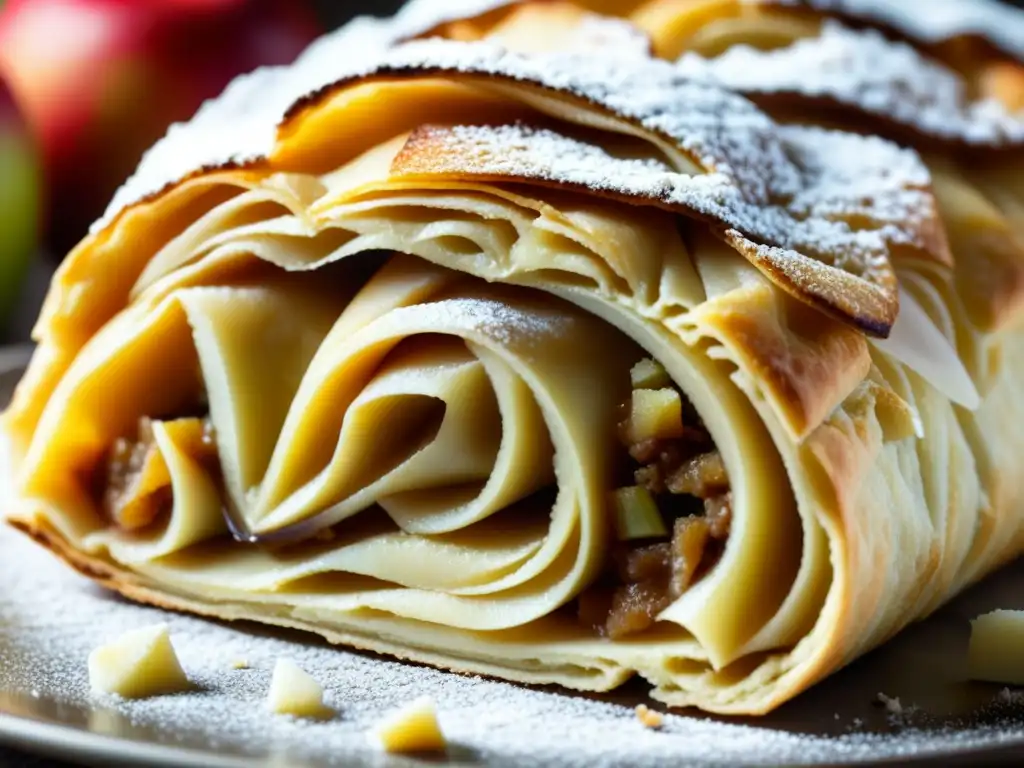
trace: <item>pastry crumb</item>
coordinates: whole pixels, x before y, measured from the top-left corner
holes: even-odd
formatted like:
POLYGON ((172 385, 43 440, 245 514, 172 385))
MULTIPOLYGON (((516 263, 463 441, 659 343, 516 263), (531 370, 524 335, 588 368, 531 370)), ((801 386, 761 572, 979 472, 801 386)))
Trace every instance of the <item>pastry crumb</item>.
POLYGON ((902 714, 904 710, 899 697, 891 697, 881 692, 877 693, 877 701, 885 707, 887 711, 893 714, 902 714))
POLYGON ((270 710, 276 714, 289 715, 302 718, 326 720, 332 718, 335 714, 334 710, 324 704, 322 687, 314 678, 289 659, 279 659, 275 666, 267 699, 270 710))
POLYGON ((88 659, 88 670, 90 685, 94 692, 117 695, 129 699, 144 698, 189 690, 193 687, 181 666, 170 640, 168 627, 162 623, 127 632, 110 643, 94 649, 88 659))
POLYGON ((238 659, 231 662, 230 667, 234 670, 245 670, 250 668, 249 662, 243 659, 238 659))
POLYGON ((649 729, 660 729, 664 723, 664 717, 661 713, 651 709, 644 704, 640 704, 635 708, 636 716, 643 726, 649 729))
POLYGON ((372 740, 388 753, 419 753, 442 752, 447 749, 447 742, 441 730, 437 719, 436 704, 430 697, 424 696, 409 703, 380 721, 370 734, 372 740))

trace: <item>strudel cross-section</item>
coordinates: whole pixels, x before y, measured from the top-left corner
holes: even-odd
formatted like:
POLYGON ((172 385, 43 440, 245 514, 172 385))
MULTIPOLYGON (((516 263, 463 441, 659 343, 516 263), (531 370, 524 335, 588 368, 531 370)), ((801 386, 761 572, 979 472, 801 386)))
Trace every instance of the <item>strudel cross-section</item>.
MULTIPOLYGON (((743 96, 651 56, 645 38, 620 21, 594 19, 563 38, 566 50, 522 51, 487 40, 420 39, 397 23, 364 19, 315 44, 295 65, 248 75, 157 144, 54 279, 35 332, 39 346, 5 416, 17 484, 8 519, 87 575, 135 600, 225 619, 248 619, 316 632, 333 642, 510 680, 604 691, 640 674, 663 702, 734 714, 767 712, 928 612, 1024 548, 1024 477, 1015 463, 1024 452, 1024 333, 1008 312, 987 327, 973 321, 980 283, 964 280, 937 202, 932 173, 916 153, 874 136, 778 121, 743 96)), ((973 223, 999 237, 997 224, 979 217, 973 223)))

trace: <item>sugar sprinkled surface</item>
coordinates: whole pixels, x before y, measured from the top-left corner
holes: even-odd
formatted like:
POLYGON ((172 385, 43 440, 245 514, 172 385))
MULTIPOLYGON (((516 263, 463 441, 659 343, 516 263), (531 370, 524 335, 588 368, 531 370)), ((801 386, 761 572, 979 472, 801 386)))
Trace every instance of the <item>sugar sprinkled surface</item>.
POLYGON ((504 346, 515 344, 527 347, 550 345, 569 334, 576 318, 547 307, 532 307, 529 312, 498 299, 459 297, 392 310, 387 317, 387 321, 401 327, 407 315, 415 319, 411 321, 437 330, 450 329, 454 333, 476 333, 484 338, 504 346))
MULTIPOLYGON (((928 0, 926 12, 922 12, 922 5, 914 0, 772 0, 781 5, 805 5, 827 13, 839 14, 864 21, 887 25, 907 37, 927 43, 939 42, 960 36, 973 35, 991 40, 993 44, 1011 55, 1024 59, 1024 14, 997 0, 928 0)), ((406 22, 426 30, 454 20, 478 17, 497 9, 515 4, 519 0, 409 0, 400 13, 406 22)), ((743 0, 748 3, 757 3, 765 0, 743 0)))
POLYGON ((1024 115, 1012 115, 995 100, 970 101, 963 78, 951 70, 922 56, 909 44, 890 41, 874 30, 854 31, 834 21, 825 22, 819 37, 798 41, 788 47, 763 52, 748 46, 735 46, 711 61, 690 52, 678 61, 679 72, 691 77, 708 79, 749 94, 798 94, 814 98, 827 98, 907 126, 929 136, 977 144, 1010 144, 1024 142, 1024 115))
POLYGON ((601 147, 543 128, 519 124, 499 126, 458 126, 425 128, 412 137, 395 164, 398 174, 473 174, 554 182, 690 210, 725 223, 754 238, 805 253, 827 253, 834 266, 855 274, 870 271, 872 259, 884 255, 888 242, 915 242, 912 234, 932 214, 932 199, 923 189, 930 180, 918 157, 885 141, 810 128, 781 127, 776 130, 792 169, 802 177, 784 206, 766 202, 754 205, 726 173, 715 169, 705 174, 680 173, 663 161, 649 158, 620 158, 601 147), (852 233, 846 221, 854 216, 873 225, 852 233))
MULTIPOLYGON (((625 19, 588 12, 583 14, 577 29, 571 30, 562 41, 566 49, 577 50, 589 50, 612 56, 650 55, 651 41, 645 33, 625 19)), ((429 35, 437 28, 452 21, 476 19, 496 10, 518 5, 521 0, 410 0, 396 13, 395 22, 402 28, 411 31, 415 34, 404 34, 403 38, 424 34, 429 35)))
MULTIPOLYGON (((103 593, 17 533, 0 527, 0 638, 0 694, 14 692, 91 709, 90 724, 101 733, 138 729, 164 741, 255 756, 286 753, 291 761, 381 760, 364 734, 387 712, 425 694, 437 700, 442 728, 458 755, 497 764, 588 766, 687 764, 796 764, 839 762, 933 754, 1024 739, 1024 722, 1011 716, 997 726, 919 731, 911 728, 888 734, 859 733, 849 725, 835 737, 804 735, 773 729, 667 713, 662 729, 653 732, 637 721, 633 703, 549 692, 383 660, 305 641, 298 636, 238 628, 125 603, 103 593), (198 692, 129 702, 91 695, 84 661, 92 648, 128 630, 157 622, 167 622, 182 664, 200 688, 198 692), (327 723, 306 722, 269 714, 264 701, 273 666, 281 656, 292 659, 325 686, 326 702, 340 712, 327 723), (232 661, 245 657, 251 669, 231 669, 232 661)), ((1014 693, 997 695, 997 704, 1013 712, 1014 693)), ((832 721, 831 707, 823 718, 832 721)))
POLYGON ((519 0, 408 0, 395 16, 396 21, 404 28, 410 30, 421 30, 417 33, 427 32, 448 22, 476 18, 498 9, 516 4, 519 0))
MULTIPOLYGON (((828 216, 820 217, 807 201, 827 172, 812 179, 793 157, 815 154, 813 139, 817 134, 791 132, 785 140, 779 127, 745 98, 722 88, 683 77, 672 64, 652 59, 551 54, 523 56, 488 43, 461 43, 431 39, 390 47, 392 32, 385 22, 364 19, 365 32, 342 32, 301 58, 291 70, 265 70, 233 84, 223 99, 209 103, 190 125, 176 127, 146 155, 135 176, 120 191, 109 209, 108 220, 121 206, 163 187, 188 169, 265 156, 274 145, 276 124, 293 101, 330 84, 373 73, 432 71, 491 77, 531 85, 572 96, 652 132, 721 177, 729 185, 694 183, 690 204, 704 203, 701 213, 718 217, 726 225, 769 246, 800 248, 814 258, 825 250, 833 251, 833 262, 864 276, 884 258, 888 243, 914 240, 914 231, 889 222, 884 227, 853 228, 828 216), (795 217, 780 209, 778 202, 800 197, 804 204, 804 215, 795 217), (363 53, 357 65, 344 42, 348 39, 363 53), (800 238, 789 235, 795 218, 799 220, 800 238), (759 206, 768 208, 764 216, 757 214, 759 206), (241 137, 232 146, 229 136, 241 137)), ((879 142, 850 137, 850 150, 866 151, 880 146, 879 142)), ((813 168, 828 169, 831 156, 818 151, 813 168)), ((832 185, 829 205, 840 203, 844 187, 832 185)))
MULTIPOLYGON (((439 23, 466 15, 474 15, 506 3, 483 0, 464 0, 457 5, 427 0, 410 5, 390 21, 364 16, 314 42, 290 67, 264 67, 235 79, 220 96, 205 103, 189 122, 172 125, 165 137, 147 152, 135 174, 115 195, 103 217, 94 223, 91 232, 101 231, 124 208, 201 169, 234 163, 243 165, 267 156, 273 148, 278 124, 294 103, 334 82, 372 72, 384 54, 402 40, 424 34, 439 23)), ((574 70, 556 69, 545 84, 556 89, 580 85, 580 76, 593 67, 605 78, 611 75, 609 64, 618 60, 617 70, 634 85, 650 77, 643 66, 621 67, 621 57, 590 57, 574 70)), ((719 96, 717 107, 719 129, 728 119, 732 124, 725 142, 746 147, 748 160, 753 160, 764 147, 757 139, 757 130, 738 130, 744 121, 757 121, 749 110, 739 110, 740 121, 727 100, 719 96)), ((1012 14, 996 22, 989 21, 988 11, 965 18, 949 9, 957 2, 980 7, 981 0, 948 0, 942 4, 946 26, 956 30, 969 23, 993 33, 1021 25, 1021 14, 1012 14)), ((877 0, 816 0, 823 7, 841 6, 843 11, 873 17, 896 14, 894 2, 877 0)), ((641 93, 620 93, 620 101, 634 101, 638 110, 651 109, 650 97, 658 90, 650 86, 641 93)), ((646 115, 653 128, 679 117, 678 112, 646 115)), ((779 170, 756 162, 746 172, 749 181, 756 180, 766 171, 779 170)), ((446 63, 428 56, 420 61, 406 59, 404 66, 442 66, 446 63)), ((448 57, 447 66, 472 68, 474 55, 465 60, 448 57)), ((598 101, 612 90, 614 86, 583 94, 598 101)), ((698 112, 704 119, 712 115, 705 100, 698 112)), ((929 14, 914 14, 914 18, 932 17, 935 9, 931 3, 929 14)), ((544 59, 541 66, 550 70, 552 61, 544 59)), ((506 74, 524 75, 514 68, 506 74)), ((732 169, 739 177, 745 169, 732 169)), ((760 133, 771 133, 761 124, 760 133)), ((783 186, 792 180, 783 175, 783 186)), ((590 78, 591 85, 601 80, 590 78)), ((664 98, 658 106, 665 108, 664 98)))
POLYGON ((864 20, 887 25, 906 36, 923 42, 934 43, 961 36, 973 35, 987 39, 1010 55, 1024 59, 1024 13, 996 0, 928 0, 926 8, 913 0, 774 0, 780 4, 809 6, 825 12, 837 13, 864 20))
POLYGON ((606 56, 618 57, 623 56, 649 56, 651 52, 651 42, 649 37, 637 27, 626 21, 612 17, 603 16, 596 14, 586 14, 580 22, 578 31, 569 37, 568 44, 572 50, 588 51, 606 56))

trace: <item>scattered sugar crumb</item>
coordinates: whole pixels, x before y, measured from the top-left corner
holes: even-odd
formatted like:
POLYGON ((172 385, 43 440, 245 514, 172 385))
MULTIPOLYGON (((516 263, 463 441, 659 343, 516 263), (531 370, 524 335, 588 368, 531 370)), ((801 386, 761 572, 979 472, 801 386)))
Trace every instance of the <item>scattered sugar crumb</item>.
POLYGON ((999 703, 1019 705, 1024 704, 1024 690, 1012 690, 1008 687, 1004 687, 999 692, 996 698, 999 703))
MULTIPOLYGON (((933 215, 931 199, 918 188, 929 175, 917 156, 876 138, 777 124, 745 98, 728 89, 682 76, 672 63, 641 57, 599 57, 557 53, 524 56, 485 42, 467 43, 430 39, 394 45, 396 32, 385 23, 366 20, 320 41, 290 68, 267 68, 238 79, 218 98, 207 103, 188 124, 176 124, 145 156, 131 179, 122 187, 93 231, 101 230, 124 207, 199 168, 249 162, 268 155, 275 145, 278 125, 296 102, 337 82, 394 70, 488 76, 575 95, 665 138, 711 172, 672 169, 632 175, 633 193, 660 201, 664 197, 749 238, 753 245, 783 250, 765 257, 828 254, 830 266, 870 279, 893 245, 928 246, 919 227, 933 215), (850 156, 863 159, 857 185, 850 186, 850 156)), ((579 151, 548 169, 565 182, 592 177, 590 165, 574 168, 579 151)), ((608 173, 598 188, 607 190, 617 179, 608 173)))
POLYGON ((100 733, 151 739, 156 732, 163 740, 261 760, 272 754, 287 754, 291 763, 362 764, 377 759, 377 751, 365 736, 388 713, 423 695, 436 701, 447 741, 479 763, 574 768, 654 767, 667 764, 710 765, 749 763, 798 765, 921 757, 1024 739, 1024 721, 1017 706, 1001 705, 1008 713, 993 726, 969 722, 933 729, 896 729, 891 733, 846 732, 838 736, 792 733, 751 720, 749 725, 703 716, 672 715, 672 727, 657 731, 636 727, 635 702, 546 691, 377 658, 309 641, 301 635, 224 624, 128 603, 95 587, 18 533, 0 525, 0 663, 0 689, 15 704, 20 690, 26 702, 55 701, 100 733), (131 701, 98 699, 91 694, 84 661, 94 646, 127 630, 162 621, 169 625, 178 655, 198 688, 186 694, 131 701), (315 676, 344 716, 326 723, 275 716, 264 705, 274 662, 285 655, 315 676), (248 659, 253 671, 241 676, 229 667, 235 659, 248 659))
POLYGON ((636 708, 635 712, 637 717, 644 727, 651 729, 658 729, 662 727, 664 723, 664 717, 661 713, 650 709, 646 704, 639 704, 636 708))
POLYGON ((915 705, 902 704, 900 697, 891 697, 882 692, 878 692, 876 700, 877 704, 881 706, 886 710, 889 723, 892 725, 908 724, 912 718, 920 712, 920 708, 915 705))
POLYGON ((1012 56, 1024 59, 1024 15, 1018 9, 997 0, 928 0, 926 13, 920 3, 909 0, 774 0, 784 4, 805 4, 827 12, 831 12, 886 25, 909 37, 923 42, 932 43, 968 35, 976 35, 988 39, 996 46, 1012 56))
POLYGON ((965 79, 952 69, 926 58, 906 43, 891 41, 875 30, 854 30, 835 22, 825 22, 818 37, 800 40, 787 47, 765 51, 743 45, 735 46, 713 59, 707 60, 694 53, 685 54, 678 62, 679 71, 688 76, 717 82, 755 97, 759 94, 797 93, 810 98, 827 98, 914 128, 929 136, 978 144, 1019 143, 1024 140, 1024 121, 995 100, 971 100, 965 79))
POLYGON ((896 714, 900 714, 904 711, 899 697, 890 697, 880 691, 877 695, 877 700, 891 713, 896 714))

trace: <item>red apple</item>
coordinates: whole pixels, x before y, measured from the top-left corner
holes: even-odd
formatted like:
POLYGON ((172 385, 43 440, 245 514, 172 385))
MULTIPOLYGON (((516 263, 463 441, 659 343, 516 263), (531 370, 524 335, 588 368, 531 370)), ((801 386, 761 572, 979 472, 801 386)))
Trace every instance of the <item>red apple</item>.
POLYGON ((6 324, 25 277, 26 270, 35 252, 39 219, 40 173, 36 150, 28 129, 2 77, 0 77, 0 324, 6 324))
POLYGON ((131 173, 145 150, 161 137, 170 123, 190 117, 204 100, 220 93, 233 77, 261 65, 290 63, 321 31, 312 12, 300 0, 9 0, 0 11, 0 69, 5 70, 41 144, 50 191, 48 233, 52 248, 62 254, 84 234, 90 222, 99 216, 119 184, 131 173))

